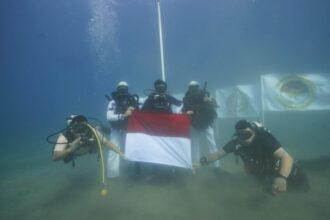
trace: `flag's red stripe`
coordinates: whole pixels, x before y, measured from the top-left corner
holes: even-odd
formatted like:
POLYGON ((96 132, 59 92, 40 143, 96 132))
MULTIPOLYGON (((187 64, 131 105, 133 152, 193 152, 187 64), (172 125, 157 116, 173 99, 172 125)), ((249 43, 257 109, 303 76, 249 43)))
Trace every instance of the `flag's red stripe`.
POLYGON ((181 137, 185 137, 190 138, 190 118, 188 115, 174 114, 154 113, 135 111, 129 118, 128 127, 128 133, 143 133, 158 136, 181 137))

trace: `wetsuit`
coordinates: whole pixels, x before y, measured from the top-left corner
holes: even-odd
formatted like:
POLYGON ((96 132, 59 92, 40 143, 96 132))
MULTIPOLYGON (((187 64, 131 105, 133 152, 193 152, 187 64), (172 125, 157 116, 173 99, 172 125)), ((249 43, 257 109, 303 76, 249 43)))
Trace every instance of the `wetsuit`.
MULTIPOLYGON (((192 91, 188 90, 185 95, 183 99, 183 106, 181 112, 186 113, 187 111, 191 111, 195 112, 191 116, 191 147, 192 163, 199 163, 200 156, 201 140, 205 139, 207 142, 207 146, 210 153, 214 153, 218 150, 215 138, 213 126, 213 122, 217 116, 215 109, 214 103, 210 101, 204 101, 205 94, 202 90, 192 91)), ((215 168, 219 168, 221 162, 217 161, 213 163, 215 168)))
POLYGON ((143 105, 141 110, 144 111, 148 112, 165 113, 172 113, 171 105, 181 106, 181 102, 172 96, 171 96, 167 94, 161 94, 153 93, 149 95, 147 99, 143 105))
MULTIPOLYGON (((281 146, 277 139, 269 132, 265 130, 261 129, 255 129, 255 138, 252 143, 248 146, 244 146, 240 145, 238 140, 239 139, 235 138, 226 144, 223 149, 227 153, 234 153, 240 157, 245 165, 246 171, 256 177, 260 180, 267 185, 272 182, 274 178, 278 176, 279 162, 274 156, 274 152, 280 148, 281 146)), ((292 190, 307 191, 309 188, 309 186, 307 178, 300 168, 294 163, 290 174, 287 179, 288 186, 288 190, 292 190)))

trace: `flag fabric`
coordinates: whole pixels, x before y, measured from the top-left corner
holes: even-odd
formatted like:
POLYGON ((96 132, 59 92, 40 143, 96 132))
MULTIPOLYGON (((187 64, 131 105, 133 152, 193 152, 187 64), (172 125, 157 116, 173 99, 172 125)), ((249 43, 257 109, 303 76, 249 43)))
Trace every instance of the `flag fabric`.
POLYGON ((191 152, 190 129, 190 117, 182 114, 174 114, 154 113, 135 111, 130 117, 128 123, 128 129, 126 137, 125 154, 128 160, 161 164, 175 166, 192 169, 191 152))
POLYGON ((315 110, 323 110, 330 109, 330 74, 300 74, 288 75, 272 74, 268 74, 261 77, 262 82, 263 100, 263 106, 264 110, 273 111, 283 111, 292 110, 296 111, 315 110))
POLYGON ((261 109, 260 94, 260 87, 256 85, 238 85, 236 86, 228 87, 216 90, 216 100, 219 106, 218 110, 217 108, 218 117, 224 118, 227 117, 259 117, 261 109))

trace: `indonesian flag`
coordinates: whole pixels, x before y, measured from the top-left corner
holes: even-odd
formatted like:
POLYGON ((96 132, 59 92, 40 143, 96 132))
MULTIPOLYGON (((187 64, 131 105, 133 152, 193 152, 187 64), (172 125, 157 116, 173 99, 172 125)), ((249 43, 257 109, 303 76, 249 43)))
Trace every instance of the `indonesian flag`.
POLYGON ((125 155, 129 160, 136 161, 154 163, 175 166, 192 169, 191 152, 190 129, 190 117, 182 114, 175 114, 153 113, 135 111, 129 118, 128 125, 128 129, 126 137, 125 155))

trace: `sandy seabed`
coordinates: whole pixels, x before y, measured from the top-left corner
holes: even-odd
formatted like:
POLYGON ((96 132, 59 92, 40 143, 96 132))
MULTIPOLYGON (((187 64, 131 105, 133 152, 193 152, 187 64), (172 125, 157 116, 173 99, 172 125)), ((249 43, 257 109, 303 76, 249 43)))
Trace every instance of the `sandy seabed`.
POLYGON ((223 167, 227 172, 216 172, 210 167, 197 170, 196 175, 184 174, 164 181, 150 180, 143 178, 137 180, 127 176, 114 180, 110 180, 108 184, 109 194, 103 198, 100 194, 100 172, 96 156, 90 155, 77 160, 75 169, 61 162, 55 163, 42 153, 27 157, 22 152, 18 155, 8 154, 1 161, 1 174, 0 185, 1 189, 0 202, 0 218, 6 220, 60 220, 85 220, 110 220, 164 220, 192 220, 197 219, 210 220, 214 219, 221 220, 253 220, 258 219, 277 220, 281 219, 292 220, 330 220, 330 170, 316 171, 307 171, 312 189, 306 193, 284 193, 274 196, 263 191, 259 184, 242 172, 239 165, 230 164, 233 158, 229 158, 223 162, 223 167))

